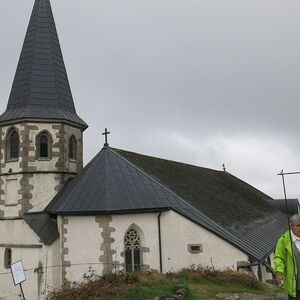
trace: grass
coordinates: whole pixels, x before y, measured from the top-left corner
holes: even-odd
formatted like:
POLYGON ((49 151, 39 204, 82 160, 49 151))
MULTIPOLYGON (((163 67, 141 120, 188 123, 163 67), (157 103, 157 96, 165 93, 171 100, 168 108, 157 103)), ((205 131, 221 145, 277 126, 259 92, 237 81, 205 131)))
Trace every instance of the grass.
POLYGON ((52 291, 46 299, 51 300, 101 299, 106 300, 152 300, 157 296, 163 299, 174 295, 178 288, 184 288, 186 292, 184 300, 214 300, 217 293, 241 293, 246 292, 250 293, 269 294, 274 293, 279 291, 277 287, 261 283, 253 277, 242 273, 235 272, 231 270, 221 271, 217 271, 209 269, 203 269, 197 270, 193 269, 189 269, 176 273, 168 273, 163 275, 156 272, 140 273, 113 274, 104 278, 94 276, 88 277, 81 283, 75 283, 67 285, 59 291, 52 291))
POLYGON ((149 300, 153 300, 155 296, 165 296, 163 297, 171 296, 175 291, 176 287, 176 283, 166 279, 166 278, 161 277, 163 278, 156 278, 154 279, 152 278, 147 281, 132 288, 128 289, 128 290, 125 295, 120 298, 118 296, 116 299, 128 300, 137 299, 149 300))

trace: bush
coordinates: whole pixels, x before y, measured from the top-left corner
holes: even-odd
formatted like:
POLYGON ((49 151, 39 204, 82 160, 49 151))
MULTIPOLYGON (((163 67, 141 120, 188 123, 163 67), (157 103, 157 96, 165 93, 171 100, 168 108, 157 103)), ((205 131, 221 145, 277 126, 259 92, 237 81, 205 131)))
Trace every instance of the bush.
POLYGON ((185 269, 178 273, 171 272, 163 275, 156 271, 141 273, 123 273, 125 272, 114 273, 101 277, 96 275, 93 271, 84 274, 82 282, 78 283, 74 282, 73 283, 67 282, 61 289, 51 291, 46 298, 49 300, 63 300, 96 299, 101 300, 124 299, 147 299, 158 295, 167 297, 173 294, 179 289, 184 289, 186 293, 185 297, 192 300, 194 292, 188 289, 196 282, 196 286, 213 284, 211 286, 218 285, 220 289, 225 289, 229 286, 233 288, 241 287, 247 290, 251 289, 255 290, 263 290, 265 285, 258 281, 255 277, 228 269, 224 271, 216 270, 213 268, 204 268, 192 266, 191 268, 185 269))
POLYGON ((262 289, 263 285, 256 277, 243 273, 238 272, 231 269, 227 269, 222 271, 220 270, 216 270, 213 268, 205 268, 192 266, 191 268, 182 270, 181 274, 189 275, 200 280, 209 280, 209 281, 221 284, 225 282, 227 283, 234 284, 242 285, 249 288, 254 289, 262 289))

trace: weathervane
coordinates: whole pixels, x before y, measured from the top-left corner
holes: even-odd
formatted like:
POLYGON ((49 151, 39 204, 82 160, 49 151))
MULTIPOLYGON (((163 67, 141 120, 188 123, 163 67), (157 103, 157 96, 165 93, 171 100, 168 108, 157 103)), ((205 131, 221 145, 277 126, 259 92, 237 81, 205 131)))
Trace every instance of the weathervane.
POLYGON ((105 128, 105 132, 102 133, 102 135, 105 135, 105 140, 104 147, 109 147, 108 141, 107 138, 108 134, 109 134, 111 133, 107 131, 107 128, 105 128))

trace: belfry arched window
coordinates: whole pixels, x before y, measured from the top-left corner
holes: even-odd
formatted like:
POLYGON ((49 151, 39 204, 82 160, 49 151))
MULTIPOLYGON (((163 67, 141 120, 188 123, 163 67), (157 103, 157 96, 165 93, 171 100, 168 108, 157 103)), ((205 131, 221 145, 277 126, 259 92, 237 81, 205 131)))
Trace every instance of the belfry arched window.
POLYGON ((72 135, 69 139, 69 159, 73 159, 76 160, 77 158, 77 145, 76 138, 72 135))
POLYGON ((49 157, 49 153, 48 149, 49 145, 48 136, 46 134, 42 134, 39 139, 39 157, 42 158, 47 158, 49 157))
POLYGON ((12 129, 9 133, 7 137, 6 143, 7 143, 6 147, 7 155, 7 159, 10 160, 14 160, 18 159, 19 155, 19 136, 18 132, 14 129, 12 129))
POLYGON ((36 158, 42 160, 46 160, 51 159, 52 155, 52 146, 53 142, 51 134, 46 130, 45 130, 41 132, 36 136, 36 158))
POLYGON ((19 156, 19 137, 17 132, 15 131, 13 131, 11 135, 11 157, 9 158, 18 158, 19 156))
POLYGON ((135 228, 131 228, 126 232, 125 237, 125 260, 126 270, 127 272, 140 271, 141 269, 141 240, 140 236, 135 228))

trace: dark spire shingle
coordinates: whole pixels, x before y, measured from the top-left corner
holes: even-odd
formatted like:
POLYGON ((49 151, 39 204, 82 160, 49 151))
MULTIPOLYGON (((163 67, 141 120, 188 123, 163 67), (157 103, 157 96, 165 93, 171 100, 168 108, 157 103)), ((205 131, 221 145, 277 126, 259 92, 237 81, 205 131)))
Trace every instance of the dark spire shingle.
POLYGON ((0 122, 24 118, 45 119, 55 119, 69 121, 86 129, 87 124, 77 115, 74 104, 59 42, 51 7, 49 0, 36 0, 33 9, 23 46, 13 84, 6 111, 0 117, 0 122))

